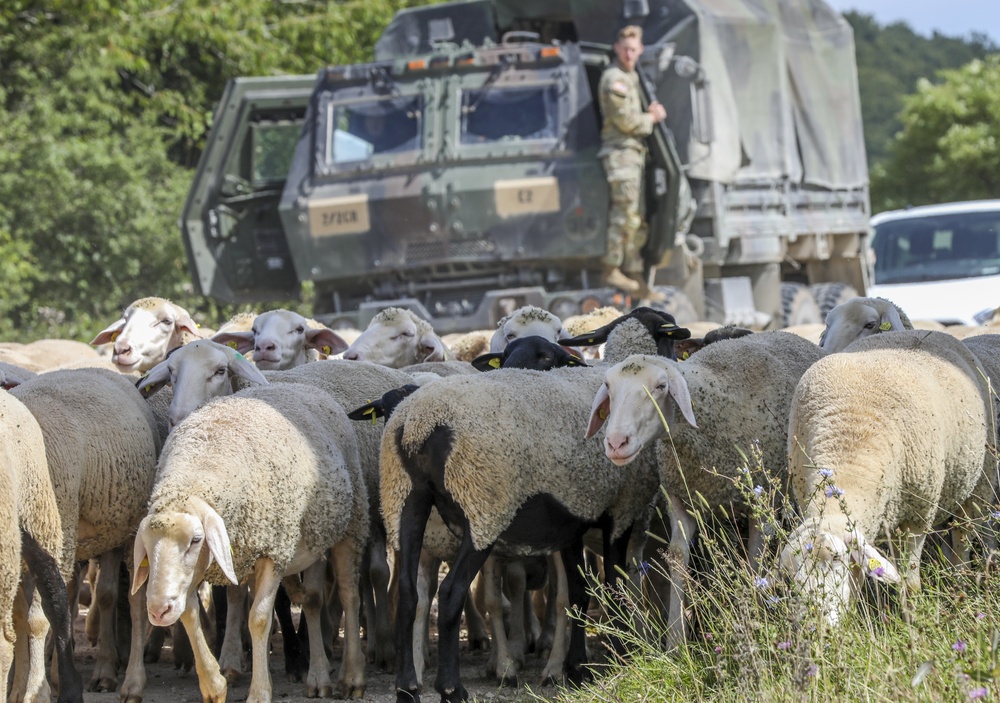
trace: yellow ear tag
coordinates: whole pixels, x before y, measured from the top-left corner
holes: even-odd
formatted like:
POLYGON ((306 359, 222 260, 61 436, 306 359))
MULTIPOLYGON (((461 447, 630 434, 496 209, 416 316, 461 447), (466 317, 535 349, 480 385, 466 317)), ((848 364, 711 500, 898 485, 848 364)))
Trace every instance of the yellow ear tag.
POLYGON ((234 340, 232 340, 228 342, 227 341, 226 345, 234 350, 237 349, 238 343, 234 340))
POLYGON ((375 425, 377 424, 377 417, 375 413, 375 407, 370 407, 362 414, 366 415, 370 415, 372 420, 372 424, 375 425))
POLYGON ((120 335, 120 331, 113 332, 110 338, 112 342, 115 342, 120 335))
POLYGON ((489 361, 489 366, 490 366, 495 369, 496 369, 500 368, 501 364, 499 358, 494 358, 489 361))
POLYGON ((148 393, 149 392, 150 392, 153 387, 152 385, 147 385, 146 387, 145 385, 144 391, 148 393))
POLYGON ((322 353, 326 355, 330 355, 332 350, 330 346, 328 345, 322 347, 322 353))
POLYGON ((589 338, 587 341, 588 344, 593 344, 594 342, 594 338, 589 338))
POLYGON ((601 420, 606 420, 608 416, 608 411, 605 407, 601 407, 598 411, 598 415, 601 420))
POLYGON ((140 568, 148 568, 149 564, 148 557, 144 557, 140 564, 140 568))
POLYGON ((890 322, 886 321, 887 322, 884 322, 879 325, 879 329, 882 331, 888 331, 892 328, 892 324, 890 322))
POLYGON ((686 360, 688 359, 690 355, 689 352, 685 351, 682 353, 681 361, 686 360))
POLYGON ((662 330, 663 329, 668 329, 676 327, 676 325, 671 323, 665 323, 661 325, 662 330))

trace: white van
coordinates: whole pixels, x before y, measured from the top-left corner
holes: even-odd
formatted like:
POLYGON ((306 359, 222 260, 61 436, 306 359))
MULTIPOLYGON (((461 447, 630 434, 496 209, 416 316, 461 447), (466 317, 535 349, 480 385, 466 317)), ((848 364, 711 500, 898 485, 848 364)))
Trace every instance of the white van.
POLYGON ((985 322, 1000 305, 1000 200, 985 200, 916 207, 881 213, 872 218, 874 261, 874 284, 868 288, 868 295, 886 298, 898 305, 912 319, 930 319, 946 324, 976 325, 985 322))

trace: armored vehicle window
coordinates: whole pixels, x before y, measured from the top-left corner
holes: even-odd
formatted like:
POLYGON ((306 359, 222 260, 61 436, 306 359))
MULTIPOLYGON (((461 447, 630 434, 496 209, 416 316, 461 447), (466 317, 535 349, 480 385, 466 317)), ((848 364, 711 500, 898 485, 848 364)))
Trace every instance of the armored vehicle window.
POLYGON ((423 96, 412 96, 353 103, 331 104, 327 109, 331 111, 328 121, 327 150, 327 163, 334 164, 362 161, 381 154, 394 154, 419 150, 422 146, 422 125, 423 96))
POLYGON ((252 178, 254 186, 260 186, 271 182, 284 181, 287 177, 293 158, 296 144, 301 132, 301 123, 262 123, 252 125, 252 178))
POLYGON ((525 140, 556 140, 558 123, 556 90, 554 85, 542 86, 507 88, 492 86, 477 90, 465 90, 462 96, 462 111, 461 144, 466 145, 525 140))

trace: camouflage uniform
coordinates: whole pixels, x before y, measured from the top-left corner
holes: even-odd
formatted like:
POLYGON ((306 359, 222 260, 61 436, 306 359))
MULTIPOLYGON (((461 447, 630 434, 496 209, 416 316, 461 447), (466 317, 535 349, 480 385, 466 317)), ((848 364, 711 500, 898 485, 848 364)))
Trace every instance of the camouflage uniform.
POLYGON ((616 60, 604 71, 599 84, 599 100, 603 118, 601 156, 610 188, 611 202, 607 235, 608 247, 604 262, 608 266, 621 267, 626 273, 642 273, 643 264, 639 253, 645 242, 647 231, 640 212, 644 165, 647 151, 644 139, 652 133, 654 126, 653 118, 643 109, 640 101, 639 78, 636 71, 625 71, 616 60))

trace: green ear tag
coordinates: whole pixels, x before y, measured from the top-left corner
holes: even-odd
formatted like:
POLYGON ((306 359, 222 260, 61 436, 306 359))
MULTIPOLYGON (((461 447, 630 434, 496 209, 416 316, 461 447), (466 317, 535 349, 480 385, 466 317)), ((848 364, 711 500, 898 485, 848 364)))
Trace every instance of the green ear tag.
POLYGON ((328 345, 323 347, 322 348, 322 353, 326 355, 330 355, 332 351, 330 346, 328 345))
POLYGON ((682 354, 681 361, 686 360, 688 359, 690 355, 689 352, 685 351, 682 354))
POLYGON ((496 369, 500 368, 501 364, 499 358, 494 358, 489 361, 489 366, 490 366, 495 369, 496 369))
POLYGON ((890 322, 886 321, 887 322, 883 322, 879 325, 879 329, 882 331, 888 331, 892 328, 892 324, 890 322))
MULTIPOLYGON (((241 360, 245 360, 245 358, 241 353, 237 352, 236 352, 235 356, 236 358, 241 360)), ((234 349, 235 347, 235 343, 231 343, 234 349)))
POLYGON ((227 342, 227 346, 228 346, 233 349, 237 349, 238 343, 234 340, 230 340, 232 341, 227 342))

